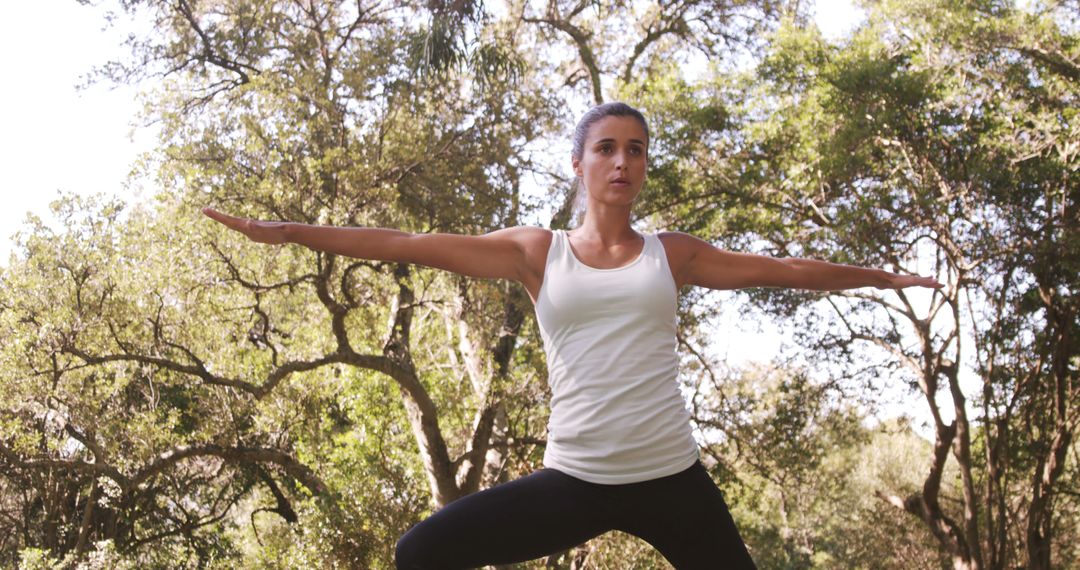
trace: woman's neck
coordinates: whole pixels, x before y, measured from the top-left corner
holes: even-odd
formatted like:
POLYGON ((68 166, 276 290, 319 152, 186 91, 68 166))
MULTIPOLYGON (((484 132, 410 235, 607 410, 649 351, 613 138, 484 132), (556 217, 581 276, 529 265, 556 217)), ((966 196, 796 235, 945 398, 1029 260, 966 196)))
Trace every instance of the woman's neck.
POLYGON ((629 209, 607 207, 588 210, 582 224, 573 230, 573 237, 582 239, 592 242, 598 242, 607 247, 614 246, 640 239, 640 234, 631 227, 629 220, 629 209), (606 212, 597 212, 601 209, 606 212))

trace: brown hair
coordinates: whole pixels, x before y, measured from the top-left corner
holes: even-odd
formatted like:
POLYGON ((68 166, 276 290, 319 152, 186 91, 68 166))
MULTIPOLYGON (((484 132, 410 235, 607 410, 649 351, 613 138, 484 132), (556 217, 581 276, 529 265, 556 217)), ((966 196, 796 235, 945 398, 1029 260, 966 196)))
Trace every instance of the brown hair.
MULTIPOLYGON (((638 120, 645 132, 647 144, 650 137, 647 123, 642 113, 636 109, 622 102, 610 102, 592 107, 581 119, 574 130, 572 151, 571 155, 574 160, 581 160, 584 153, 584 146, 589 130, 594 123, 604 118, 612 116, 629 116, 638 120)), ((572 219, 579 221, 585 206, 585 193, 580 190, 582 186, 580 177, 575 177, 571 191, 572 209, 572 219)))

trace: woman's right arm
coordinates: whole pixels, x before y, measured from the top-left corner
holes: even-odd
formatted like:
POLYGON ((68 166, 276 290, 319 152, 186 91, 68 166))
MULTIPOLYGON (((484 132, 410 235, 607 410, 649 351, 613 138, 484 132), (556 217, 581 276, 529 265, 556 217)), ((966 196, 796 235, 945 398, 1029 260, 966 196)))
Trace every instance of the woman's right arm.
POLYGON ((383 228, 321 226, 286 222, 268 222, 232 217, 205 207, 203 212, 210 217, 258 242, 275 244, 294 243, 318 250, 356 258, 419 264, 477 278, 505 278, 521 281, 528 272, 527 259, 528 244, 545 229, 522 226, 503 229, 478 236, 440 233, 418 234, 383 228))

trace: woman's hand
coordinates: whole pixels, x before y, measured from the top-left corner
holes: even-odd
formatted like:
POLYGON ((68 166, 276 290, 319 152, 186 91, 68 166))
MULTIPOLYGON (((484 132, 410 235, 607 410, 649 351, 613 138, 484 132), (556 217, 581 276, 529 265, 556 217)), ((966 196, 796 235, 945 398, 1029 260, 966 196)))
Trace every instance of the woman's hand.
POLYGON ((286 242, 285 227, 288 222, 271 222, 254 220, 226 215, 206 206, 201 211, 206 215, 233 230, 240 232, 253 241, 269 244, 281 244, 286 242))
POLYGON ((933 278, 914 275, 889 274, 887 278, 887 283, 877 288, 882 289, 900 289, 910 287, 927 287, 937 289, 944 285, 933 278))

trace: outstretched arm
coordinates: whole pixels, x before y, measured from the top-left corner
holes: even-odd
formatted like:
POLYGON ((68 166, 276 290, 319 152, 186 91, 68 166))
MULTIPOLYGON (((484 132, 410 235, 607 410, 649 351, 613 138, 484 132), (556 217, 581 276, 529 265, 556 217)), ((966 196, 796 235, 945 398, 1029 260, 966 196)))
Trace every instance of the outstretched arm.
POLYGON ((519 227, 502 229, 479 236, 452 234, 416 234, 383 228, 318 226, 288 222, 268 222, 235 217, 218 212, 210 208, 204 208, 202 213, 257 242, 272 244, 294 243, 318 250, 356 258, 419 264, 478 278, 506 278, 520 281, 525 272, 525 241, 527 232, 545 231, 539 228, 519 227))
POLYGON ((678 237, 679 243, 690 251, 688 260, 682 270, 684 283, 715 289, 735 289, 751 287, 774 287, 819 290, 839 290, 870 286, 882 289, 897 289, 915 286, 938 288, 944 286, 933 278, 892 273, 887 271, 799 258, 778 258, 725 251, 691 235, 679 233, 678 237))

